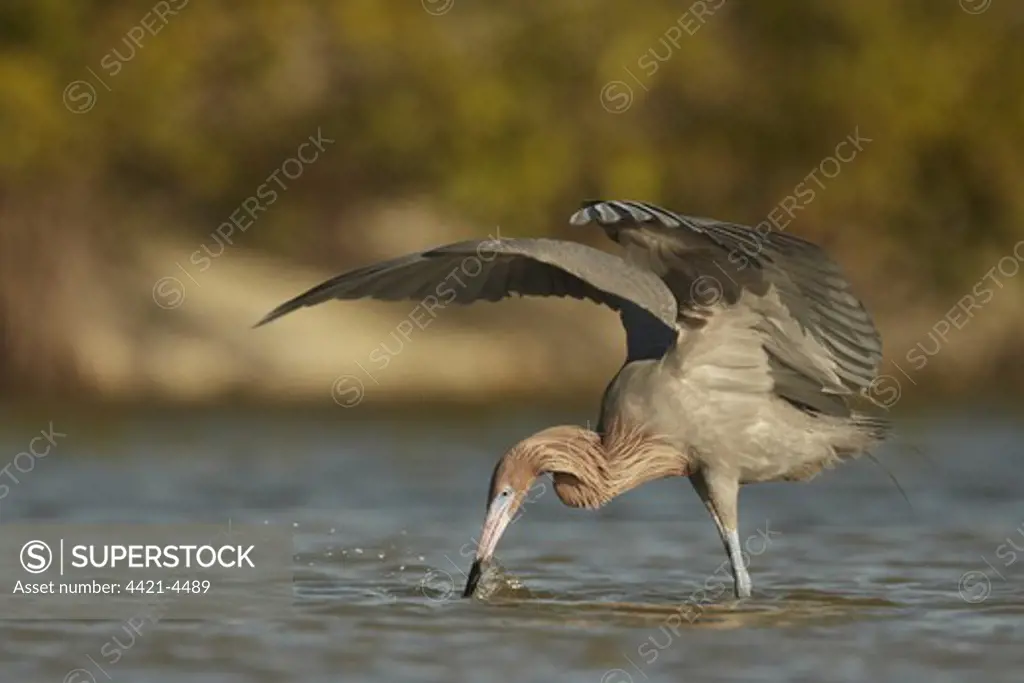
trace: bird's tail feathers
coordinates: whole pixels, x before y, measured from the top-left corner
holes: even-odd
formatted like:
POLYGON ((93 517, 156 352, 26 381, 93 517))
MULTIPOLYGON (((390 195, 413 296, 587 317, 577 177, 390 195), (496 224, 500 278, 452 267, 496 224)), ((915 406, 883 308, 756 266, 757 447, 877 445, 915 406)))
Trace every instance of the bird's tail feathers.
POLYGON ((854 413, 852 417, 857 427, 865 432, 868 437, 873 441, 878 442, 884 441, 892 435, 893 431, 892 423, 888 419, 878 416, 865 413, 854 413))
MULTIPOLYGON (((853 413, 854 422, 872 442, 872 445, 876 445, 892 437, 894 431, 892 423, 885 418, 865 413, 853 413)), ((876 465, 880 468, 895 486, 910 508, 914 509, 906 492, 896 476, 872 452, 865 452, 866 456, 876 465)))

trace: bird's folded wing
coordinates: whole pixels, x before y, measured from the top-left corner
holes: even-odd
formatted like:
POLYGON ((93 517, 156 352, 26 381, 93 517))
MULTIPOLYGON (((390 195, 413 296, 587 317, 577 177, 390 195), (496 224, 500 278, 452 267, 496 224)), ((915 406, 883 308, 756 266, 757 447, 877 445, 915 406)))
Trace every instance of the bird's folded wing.
POLYGON ((455 303, 464 304, 479 300, 496 301, 510 295, 569 297, 594 301, 618 311, 642 309, 672 331, 676 329, 677 302, 668 288, 655 274, 613 255, 578 243, 549 239, 494 239, 456 243, 360 268, 327 280, 271 311, 256 326, 262 325, 299 308, 315 305, 331 299, 433 300, 435 307, 455 303))
POLYGON ((753 229, 712 219, 683 216, 653 205, 630 201, 587 202, 569 221, 576 226, 596 221, 611 238, 628 248, 632 259, 646 263, 663 278, 679 302, 684 321, 689 313, 703 319, 742 305, 758 315, 745 317, 759 332, 773 377, 775 391, 786 398, 828 412, 835 412, 841 404, 834 397, 869 387, 881 360, 881 337, 860 301, 854 297, 838 266, 816 245, 786 233, 753 229), (705 305, 708 292, 718 295, 710 307, 705 305))

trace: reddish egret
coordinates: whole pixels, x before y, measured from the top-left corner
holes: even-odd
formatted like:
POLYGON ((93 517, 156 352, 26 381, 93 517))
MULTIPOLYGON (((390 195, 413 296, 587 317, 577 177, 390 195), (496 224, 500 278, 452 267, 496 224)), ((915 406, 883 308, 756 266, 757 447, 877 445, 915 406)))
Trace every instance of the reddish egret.
POLYGON ((485 522, 464 595, 471 596, 503 533, 538 475, 551 474, 558 498, 568 506, 594 508, 649 480, 686 475, 712 517, 730 560, 737 597, 749 597, 752 583, 743 561, 738 532, 738 494, 741 484, 770 481, 810 479, 822 470, 865 453, 886 436, 886 421, 854 410, 853 400, 871 385, 881 358, 881 341, 876 327, 834 262, 816 245, 783 232, 765 231, 705 218, 687 217, 650 204, 630 201, 588 201, 569 221, 575 227, 595 223, 627 252, 624 259, 575 242, 550 239, 511 239, 459 242, 358 269, 332 278, 274 309, 258 326, 300 308, 332 299, 422 300, 439 294, 445 280, 467 257, 487 251, 481 273, 446 291, 454 302, 495 301, 510 295, 583 297, 617 310, 626 333, 627 360, 605 390, 596 431, 566 425, 546 429, 514 445, 500 459, 491 478, 485 522))

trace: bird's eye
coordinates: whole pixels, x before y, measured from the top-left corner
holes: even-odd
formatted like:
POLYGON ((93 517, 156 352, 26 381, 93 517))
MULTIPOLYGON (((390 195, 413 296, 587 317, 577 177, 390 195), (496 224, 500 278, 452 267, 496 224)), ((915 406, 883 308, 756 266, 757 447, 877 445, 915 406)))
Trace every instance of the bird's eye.
POLYGON ((503 489, 500 493, 499 496, 503 498, 507 498, 512 493, 511 489, 505 488, 507 489, 503 489))

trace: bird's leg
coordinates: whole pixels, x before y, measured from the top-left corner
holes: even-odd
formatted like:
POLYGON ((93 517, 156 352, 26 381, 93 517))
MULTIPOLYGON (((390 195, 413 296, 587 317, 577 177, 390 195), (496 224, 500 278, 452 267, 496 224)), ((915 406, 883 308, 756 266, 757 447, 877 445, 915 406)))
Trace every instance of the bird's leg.
POLYGON ((737 598, 750 597, 752 584, 743 559, 742 550, 737 529, 738 521, 738 483, 734 477, 719 475, 702 470, 690 476, 690 481, 707 508, 715 523, 730 561, 735 583, 735 594, 737 598))

